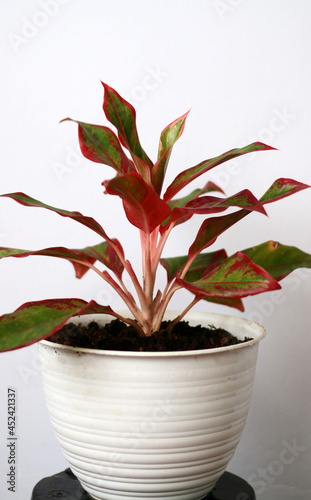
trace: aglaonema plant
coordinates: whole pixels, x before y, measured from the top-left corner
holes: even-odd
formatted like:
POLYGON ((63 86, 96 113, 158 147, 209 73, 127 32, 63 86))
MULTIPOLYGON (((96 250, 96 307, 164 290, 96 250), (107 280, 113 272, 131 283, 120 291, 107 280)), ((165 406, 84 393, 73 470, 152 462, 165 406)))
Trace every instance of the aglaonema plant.
POLYGON ((78 212, 65 210, 48 205, 20 192, 0 195, 28 207, 41 207, 86 226, 100 237, 98 245, 77 249, 54 247, 36 251, 0 247, 0 257, 51 256, 68 260, 74 266, 76 278, 82 278, 89 269, 93 270, 118 293, 131 313, 131 317, 123 316, 109 306, 74 298, 61 298, 26 303, 10 314, 3 315, 0 319, 0 348, 4 351, 28 345, 48 337, 60 329, 70 317, 102 312, 134 326, 142 336, 149 336, 160 328, 164 315, 174 294, 181 289, 189 290, 193 296, 188 305, 170 325, 172 329, 196 303, 203 300, 229 306, 243 311, 242 298, 281 288, 278 282, 298 267, 311 267, 311 256, 297 248, 270 241, 244 250, 228 256, 225 250, 204 251, 214 244, 219 236, 253 211, 266 215, 265 206, 309 187, 305 184, 286 178, 277 179, 259 200, 247 188, 227 197, 222 189, 210 181, 180 197, 179 193, 196 179, 222 163, 248 153, 275 149, 267 145, 257 142, 204 161, 179 173, 162 194, 166 171, 174 144, 182 136, 188 112, 170 124, 161 132, 157 161, 153 163, 140 144, 136 124, 136 114, 134 108, 113 89, 104 83, 105 91, 103 109, 107 119, 117 129, 117 134, 108 127, 67 119, 78 124, 79 142, 82 154, 89 160, 111 166, 117 172, 114 178, 103 182, 105 193, 121 198, 127 220, 138 229, 140 239, 142 262, 141 279, 130 263, 119 240, 108 236, 100 223, 78 212), (169 258, 162 256, 165 245, 174 228, 188 221, 196 214, 206 216, 189 248, 187 255, 169 258), (163 290, 154 290, 159 263, 166 269, 167 281, 163 290), (133 285, 133 294, 128 288, 123 277, 125 272, 133 285))

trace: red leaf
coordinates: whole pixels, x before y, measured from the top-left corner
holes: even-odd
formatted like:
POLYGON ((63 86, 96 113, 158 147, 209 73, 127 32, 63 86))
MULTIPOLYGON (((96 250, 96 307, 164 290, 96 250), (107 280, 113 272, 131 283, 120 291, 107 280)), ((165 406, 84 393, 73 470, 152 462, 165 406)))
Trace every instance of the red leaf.
POLYGON ((128 220, 135 226, 142 230, 146 233, 150 233, 168 217, 171 211, 168 205, 161 199, 152 186, 148 185, 137 172, 118 177, 103 183, 108 193, 113 195, 117 195, 121 197, 128 220))

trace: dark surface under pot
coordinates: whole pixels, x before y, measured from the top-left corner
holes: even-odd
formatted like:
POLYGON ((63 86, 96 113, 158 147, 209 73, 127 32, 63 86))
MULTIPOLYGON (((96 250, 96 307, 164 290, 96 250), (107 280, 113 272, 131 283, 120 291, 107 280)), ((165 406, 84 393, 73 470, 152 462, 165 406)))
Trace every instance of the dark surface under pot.
MULTIPOLYGON (((45 500, 66 498, 66 500, 93 500, 85 491, 69 468, 64 471, 43 479, 37 484, 33 490, 31 500, 45 500)), ((246 481, 231 473, 225 472, 219 480, 212 491, 206 496, 204 500, 256 500, 254 490, 246 481)))

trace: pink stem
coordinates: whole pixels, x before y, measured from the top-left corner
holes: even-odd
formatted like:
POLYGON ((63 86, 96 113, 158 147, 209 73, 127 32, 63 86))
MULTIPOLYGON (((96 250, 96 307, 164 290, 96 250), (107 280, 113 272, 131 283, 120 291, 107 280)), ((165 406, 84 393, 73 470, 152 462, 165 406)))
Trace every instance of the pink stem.
POLYGON ((112 286, 125 303, 136 319, 140 322, 142 321, 142 317, 141 312, 135 303, 130 298, 117 283, 106 270, 102 274, 103 279, 112 286))
POLYGON ((180 285, 174 280, 174 281, 170 289, 164 298, 162 296, 162 300, 159 307, 154 323, 154 330, 156 331, 160 328, 162 320, 168 305, 174 293, 179 289, 183 287, 180 285))
POLYGON ((187 312, 193 308, 195 304, 201 300, 201 297, 199 296, 195 296, 195 297, 191 303, 169 324, 168 328, 168 332, 171 332, 175 325, 182 320, 182 319, 186 314, 187 312))
POLYGON ((153 262, 153 269, 155 269, 156 270, 159 264, 160 259, 167 240, 170 233, 174 227, 176 223, 171 223, 169 227, 164 234, 161 235, 160 238, 158 245, 155 250, 154 258, 152 264, 153 262))

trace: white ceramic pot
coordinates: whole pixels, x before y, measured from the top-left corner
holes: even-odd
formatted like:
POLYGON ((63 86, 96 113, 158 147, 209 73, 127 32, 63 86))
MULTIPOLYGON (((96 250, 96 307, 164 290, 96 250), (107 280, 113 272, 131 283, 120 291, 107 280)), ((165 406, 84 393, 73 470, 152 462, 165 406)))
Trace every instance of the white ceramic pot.
MULTIPOLYGON (((186 317, 190 324, 197 324, 221 326, 240 338, 251 337, 255 340, 233 346, 208 350, 173 352, 139 352, 107 351, 73 348, 45 341, 38 344, 47 404, 52 424, 64 454, 84 488, 94 499, 119 500, 148 499, 190 500, 201 499, 208 494, 224 471, 239 441, 246 420, 251 396, 259 341, 266 335, 262 326, 244 319, 221 315, 191 312, 186 317)), ((101 316, 100 322, 111 321, 111 317, 101 316)), ((85 323, 91 321, 89 316, 77 320, 85 323)))

